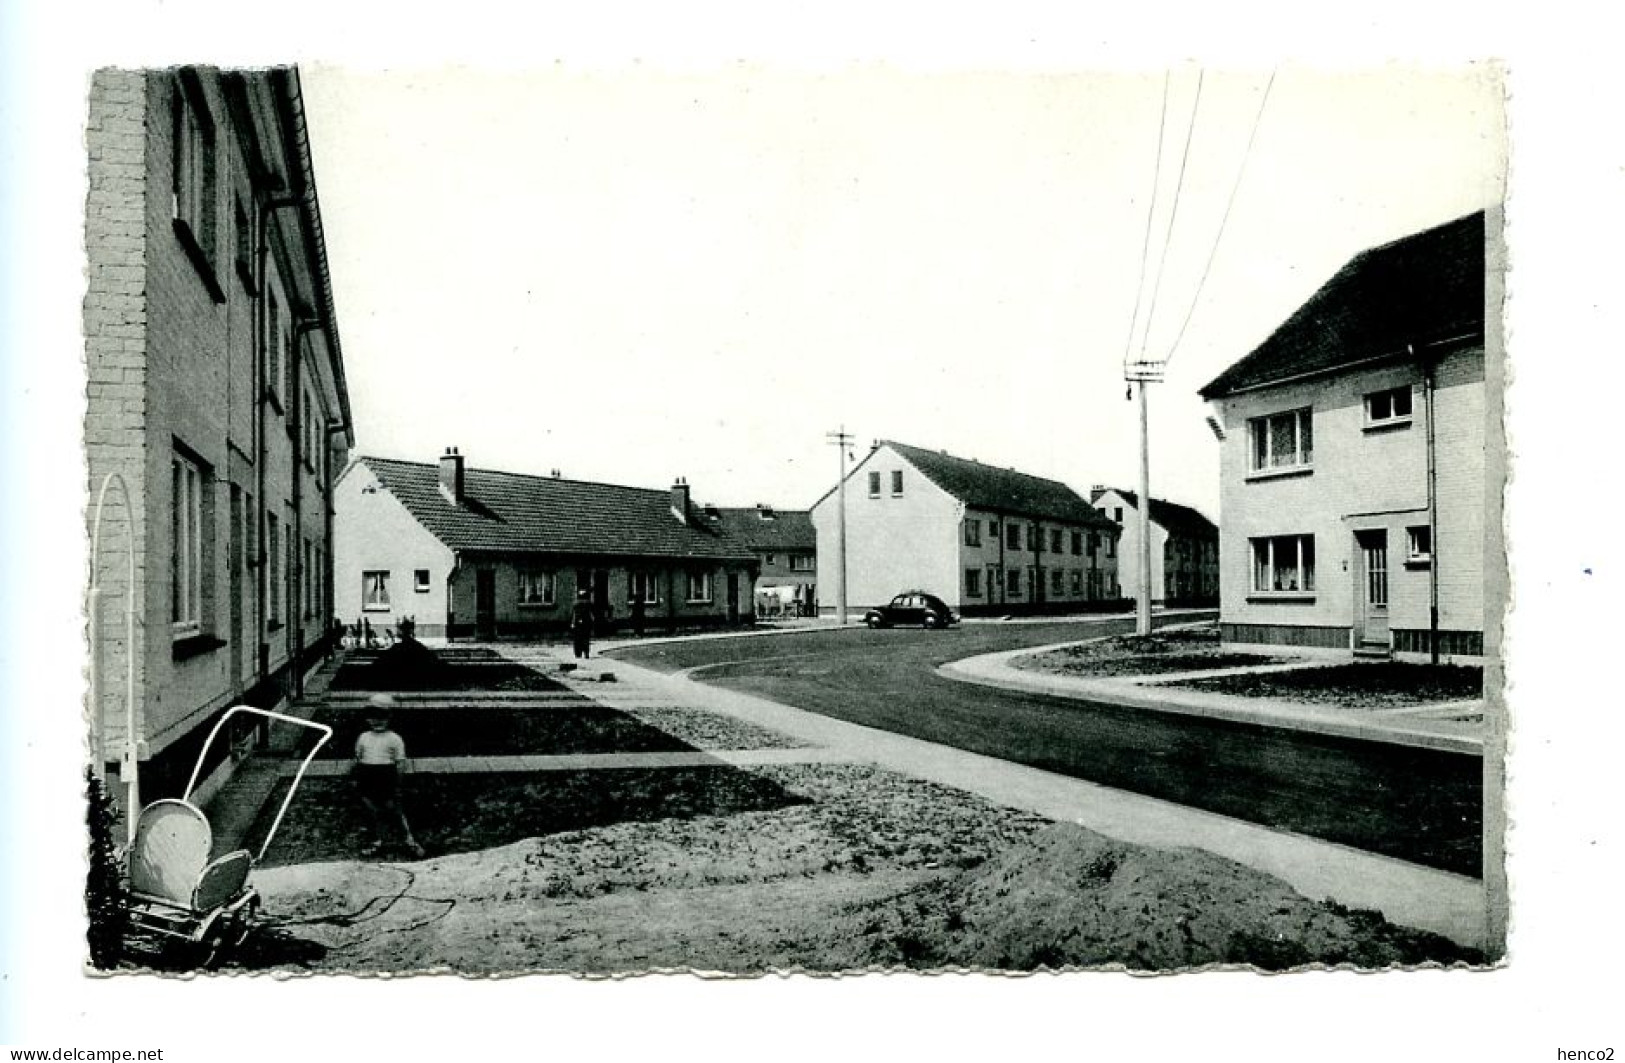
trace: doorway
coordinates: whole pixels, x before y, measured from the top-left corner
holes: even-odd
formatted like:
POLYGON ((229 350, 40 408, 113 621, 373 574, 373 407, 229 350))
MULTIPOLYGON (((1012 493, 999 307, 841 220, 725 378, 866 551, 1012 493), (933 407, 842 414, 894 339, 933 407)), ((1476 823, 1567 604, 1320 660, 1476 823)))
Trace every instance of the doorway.
POLYGON ((494 640, 496 636, 495 570, 490 568, 476 569, 475 610, 476 636, 479 640, 488 641, 494 640))
POLYGON ((1388 537, 1386 530, 1379 529, 1355 532, 1356 548, 1355 626, 1356 640, 1360 646, 1388 648, 1390 643, 1389 602, 1388 537))
POLYGON ((738 624, 740 615, 739 595, 740 585, 739 575, 735 572, 728 572, 727 577, 727 620, 730 625, 738 624))

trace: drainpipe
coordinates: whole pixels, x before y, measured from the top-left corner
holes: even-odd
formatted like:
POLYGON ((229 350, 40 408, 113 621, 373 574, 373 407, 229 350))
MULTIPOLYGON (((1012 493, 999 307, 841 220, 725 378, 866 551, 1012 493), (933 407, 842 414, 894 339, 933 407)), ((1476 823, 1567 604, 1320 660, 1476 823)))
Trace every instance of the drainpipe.
POLYGON ((1440 561, 1437 502, 1437 466, 1435 420, 1436 362, 1425 356, 1419 356, 1413 345, 1407 345, 1408 352, 1421 363, 1424 396, 1426 453, 1426 487, 1430 554, 1429 567, 1429 628, 1430 660, 1435 666, 1440 662, 1439 639, 1439 605, 1438 568, 1440 561))
POLYGON ((1006 524, 1008 517, 1000 513, 998 536, 999 555, 998 568, 999 594, 999 604, 1007 604, 1007 577, 1005 569, 1006 562, 1005 558, 1006 524))
POLYGON ((303 320, 294 325, 293 357, 290 373, 288 404, 290 410, 292 494, 293 518, 290 540, 294 561, 290 567, 289 622, 293 679, 292 693, 295 698, 303 696, 303 612, 306 605, 304 592, 305 554, 303 539, 302 487, 304 476, 302 452, 305 438, 304 426, 303 377, 302 371, 304 339, 311 331, 320 331, 321 325, 317 321, 303 320))

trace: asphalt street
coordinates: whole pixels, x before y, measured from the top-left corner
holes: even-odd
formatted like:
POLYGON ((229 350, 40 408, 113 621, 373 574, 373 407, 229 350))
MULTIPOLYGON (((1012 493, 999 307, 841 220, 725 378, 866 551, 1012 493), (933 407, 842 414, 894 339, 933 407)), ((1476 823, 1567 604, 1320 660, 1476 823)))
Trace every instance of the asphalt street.
POLYGON ((693 670, 694 678, 822 714, 1381 854, 1474 877, 1481 874, 1482 768, 1480 757, 1308 734, 1249 724, 1183 717, 1105 704, 969 686, 936 675, 938 665, 972 655, 1132 631, 1132 619, 1082 627, 1078 623, 970 624, 949 631, 829 629, 761 638, 696 640, 614 649, 611 655, 665 671, 693 670))

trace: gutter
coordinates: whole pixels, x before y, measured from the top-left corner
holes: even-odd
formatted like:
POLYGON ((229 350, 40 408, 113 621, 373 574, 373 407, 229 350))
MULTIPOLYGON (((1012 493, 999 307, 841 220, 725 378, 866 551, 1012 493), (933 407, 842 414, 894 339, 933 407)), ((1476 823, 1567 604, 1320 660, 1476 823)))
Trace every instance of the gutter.
POLYGON ((1404 351, 1392 351, 1336 366, 1313 370, 1261 382, 1210 393, 1205 389, 1197 393, 1202 399, 1210 401, 1336 374, 1381 363, 1414 359, 1416 349, 1429 348, 1442 354, 1445 349, 1476 340, 1482 342, 1486 336, 1481 326, 1476 330, 1419 345, 1407 344, 1404 351))

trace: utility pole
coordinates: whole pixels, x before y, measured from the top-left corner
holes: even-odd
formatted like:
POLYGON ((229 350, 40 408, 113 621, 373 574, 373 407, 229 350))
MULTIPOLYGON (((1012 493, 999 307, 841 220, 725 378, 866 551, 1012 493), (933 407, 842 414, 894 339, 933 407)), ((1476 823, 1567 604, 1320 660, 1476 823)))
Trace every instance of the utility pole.
POLYGON ((837 569, 837 615, 839 624, 844 627, 848 621, 846 506, 845 495, 846 465, 849 446, 853 438, 851 434, 845 432, 843 425, 837 432, 826 433, 827 440, 837 448, 839 473, 837 483, 839 563, 837 569))
POLYGON ((1140 443, 1139 486, 1139 502, 1137 513, 1139 582, 1136 606, 1136 634, 1149 635, 1152 629, 1151 617, 1152 583, 1150 522, 1149 513, 1151 496, 1150 489, 1148 383, 1162 380, 1163 363, 1137 361, 1129 364, 1125 376, 1132 383, 1138 382, 1140 443))

